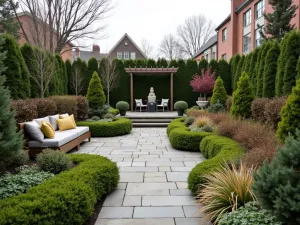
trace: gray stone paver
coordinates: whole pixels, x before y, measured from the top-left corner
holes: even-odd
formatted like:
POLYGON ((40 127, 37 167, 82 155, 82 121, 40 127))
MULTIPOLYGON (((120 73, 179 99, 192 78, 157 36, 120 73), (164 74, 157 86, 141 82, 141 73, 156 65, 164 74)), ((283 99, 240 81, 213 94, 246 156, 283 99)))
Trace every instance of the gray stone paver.
POLYGON ((187 178, 189 173, 195 165, 203 161, 204 157, 198 152, 193 152, 179 151, 175 149, 170 145, 166 132, 166 128, 134 128, 130 134, 121 137, 105 138, 92 138, 91 142, 86 142, 81 145, 81 150, 75 153, 80 153, 97 154, 107 157, 116 163, 120 171, 120 182, 116 190, 107 196, 97 220, 96 225, 185 225, 204 224, 200 217, 204 214, 195 214, 200 209, 191 193, 187 188, 187 178))

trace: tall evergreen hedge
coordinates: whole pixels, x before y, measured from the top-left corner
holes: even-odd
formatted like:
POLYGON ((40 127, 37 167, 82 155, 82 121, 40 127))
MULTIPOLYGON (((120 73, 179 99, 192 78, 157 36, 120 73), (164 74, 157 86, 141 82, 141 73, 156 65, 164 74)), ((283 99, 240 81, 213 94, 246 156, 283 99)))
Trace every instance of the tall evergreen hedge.
POLYGON ((199 65, 199 71, 197 72, 201 73, 203 68, 205 71, 206 71, 208 67, 208 61, 204 58, 200 60, 199 65))
POLYGON ((84 76, 84 92, 83 90, 84 96, 87 92, 87 91, 89 84, 90 81, 94 72, 97 72, 101 78, 101 74, 99 70, 99 65, 97 59, 94 57, 93 57, 89 59, 87 65, 87 72, 84 76))
POLYGON ((224 87, 225 87, 227 93, 230 94, 232 93, 231 84, 230 67, 227 61, 223 59, 222 59, 218 62, 219 70, 219 74, 222 79, 224 83, 224 87))
MULTIPOLYGON (((247 73, 248 75, 250 72, 251 63, 252 59, 253 53, 251 52, 246 56, 245 61, 243 67, 243 71, 247 73)), ((249 74, 250 79, 251 81, 251 77, 249 74)))
POLYGON ((214 59, 212 59, 209 63, 209 67, 210 67, 212 72, 215 72, 215 77, 217 78, 219 75, 219 67, 218 62, 214 59))
POLYGON ((72 91, 70 89, 69 81, 71 77, 72 71, 72 64, 70 60, 68 58, 65 63, 66 67, 68 82, 68 93, 69 95, 72 91))
POLYGON ((101 80, 97 73, 98 72, 94 72, 91 80, 90 81, 89 87, 88 89, 87 96, 86 96, 89 103, 89 107, 94 110, 98 109, 105 104, 106 100, 106 96, 105 96, 101 82, 101 80))
MULTIPOLYGON (((238 84, 239 79, 241 76, 243 72, 243 70, 245 59, 246 58, 244 54, 238 61, 238 66, 237 64, 236 71, 234 77, 233 90, 235 91, 237 87, 237 82, 238 84)), ((237 57, 236 60, 238 59, 237 57)))
POLYGON ((258 60, 258 56, 259 58, 261 48, 259 47, 258 47, 254 49, 251 59, 249 73, 250 80, 253 88, 253 93, 256 93, 256 85, 257 81, 256 76, 256 67, 258 60))
POLYGON ((263 97, 265 97, 270 98, 275 96, 275 85, 277 68, 277 64, 278 58, 280 54, 280 48, 278 42, 274 42, 272 45, 271 49, 268 52, 266 56, 265 63, 266 66, 264 67, 263 80, 263 97))
POLYGON ((235 86, 234 81, 235 83, 235 77, 238 65, 241 58, 242 57, 238 54, 234 56, 233 57, 230 62, 231 72, 231 79, 232 83, 231 81, 232 90, 235 90, 235 86))

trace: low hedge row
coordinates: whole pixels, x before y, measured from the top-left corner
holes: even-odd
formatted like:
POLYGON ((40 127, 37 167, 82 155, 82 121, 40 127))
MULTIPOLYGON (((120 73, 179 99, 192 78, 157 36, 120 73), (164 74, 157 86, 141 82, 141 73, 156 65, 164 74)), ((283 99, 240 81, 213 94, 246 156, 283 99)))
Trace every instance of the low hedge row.
POLYGON ((185 126, 184 124, 185 118, 177 118, 179 119, 175 119, 170 122, 167 128, 167 134, 169 137, 169 134, 173 129, 178 128, 184 128, 185 126))
POLYGON ((27 193, 5 199, 0 201, 0 225, 16 225, 43 224, 52 225, 85 224, 86 220, 92 215, 96 201, 100 199, 105 195, 109 193, 117 186, 119 179, 119 171, 117 165, 104 157, 92 155, 83 155, 78 154, 74 155, 70 155, 71 159, 78 165, 72 169, 61 173, 39 185, 28 190, 27 193))
POLYGON ((204 138, 208 136, 212 135, 212 133, 204 132, 192 132, 187 128, 175 128, 170 132, 169 137, 169 139, 172 146, 176 149, 180 150, 195 151, 199 151, 199 144, 202 140, 204 138))
POLYGON ((235 161, 239 159, 243 156, 245 152, 243 148, 239 144, 233 140, 229 138, 216 135, 211 135, 204 138, 203 139, 200 144, 200 150, 207 159, 197 165, 193 169, 190 173, 188 179, 188 188, 193 192, 191 193, 196 194, 200 185, 204 184, 205 182, 204 176, 222 166, 222 163, 235 161))
POLYGON ((111 137, 123 135, 130 133, 132 129, 132 122, 130 119, 122 118, 117 118, 110 122, 103 122, 99 121, 91 122, 83 121, 77 122, 78 127, 79 126, 88 126, 91 132, 93 138, 94 137, 111 137))
POLYGON ((115 116, 119 114, 120 113, 119 110, 111 107, 109 110, 109 113, 113 114, 115 116))

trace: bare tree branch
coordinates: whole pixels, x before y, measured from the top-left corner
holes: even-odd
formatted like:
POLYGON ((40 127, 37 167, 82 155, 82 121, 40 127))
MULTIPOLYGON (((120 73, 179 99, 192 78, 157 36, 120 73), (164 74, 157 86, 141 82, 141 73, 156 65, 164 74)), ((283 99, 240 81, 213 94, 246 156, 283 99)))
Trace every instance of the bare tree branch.
POLYGON ((168 59, 169 60, 175 59, 182 58, 182 51, 181 47, 176 39, 176 38, 174 35, 170 34, 169 35, 165 35, 159 47, 159 53, 162 54, 163 57, 168 59))
POLYGON ((210 37, 214 34, 214 30, 215 26, 213 24, 211 20, 208 20, 201 14, 197 16, 195 15, 188 18, 187 18, 183 24, 178 26, 177 30, 177 34, 179 38, 180 42, 179 42, 184 52, 187 56, 192 57, 199 52, 199 51, 203 44, 207 42, 210 37))
POLYGON ((141 44, 142 51, 143 51, 145 55, 149 58, 151 58, 151 54, 153 50, 153 47, 148 40, 144 39, 142 39, 141 44))
POLYGON ((78 96, 84 89, 84 74, 82 72, 81 68, 76 67, 71 75, 70 84, 70 85, 76 96, 78 96))
MULTIPOLYGON (((20 0, 23 11, 28 11, 31 15, 31 19, 30 30, 27 34, 30 43, 49 50, 52 52, 60 53, 67 43, 76 40, 84 38, 93 38, 97 37, 97 39, 101 38, 100 33, 104 30, 106 26, 100 23, 106 18, 113 7, 110 0, 34 0, 20 0), (94 27, 95 22, 102 25, 94 27)), ((26 32, 24 28, 22 32, 26 32)))

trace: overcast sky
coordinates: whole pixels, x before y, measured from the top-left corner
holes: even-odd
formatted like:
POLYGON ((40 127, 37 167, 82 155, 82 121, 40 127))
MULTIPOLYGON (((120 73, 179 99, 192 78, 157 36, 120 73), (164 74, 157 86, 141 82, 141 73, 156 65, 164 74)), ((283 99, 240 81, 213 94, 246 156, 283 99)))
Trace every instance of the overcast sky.
POLYGON ((107 27, 105 31, 107 38, 102 40, 90 40, 90 45, 96 44, 99 45, 102 53, 107 53, 125 33, 128 33, 131 38, 140 46, 143 38, 148 40, 154 47, 154 55, 156 55, 158 47, 164 35, 171 33, 176 34, 176 29, 179 24, 183 23, 186 18, 192 15, 201 14, 205 15, 207 19, 211 19, 216 26, 218 25, 229 15, 231 2, 230 0, 112 0, 115 7, 111 13, 110 17, 106 19, 107 27))

